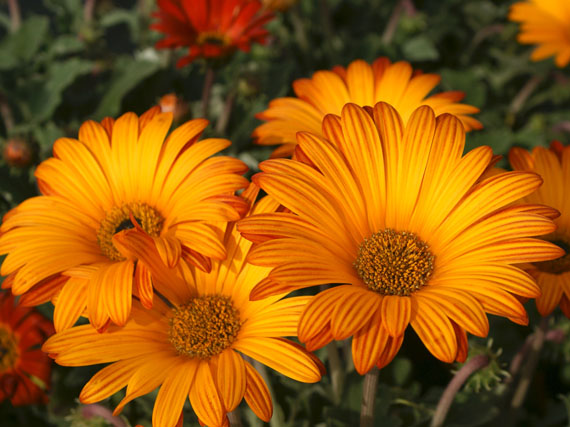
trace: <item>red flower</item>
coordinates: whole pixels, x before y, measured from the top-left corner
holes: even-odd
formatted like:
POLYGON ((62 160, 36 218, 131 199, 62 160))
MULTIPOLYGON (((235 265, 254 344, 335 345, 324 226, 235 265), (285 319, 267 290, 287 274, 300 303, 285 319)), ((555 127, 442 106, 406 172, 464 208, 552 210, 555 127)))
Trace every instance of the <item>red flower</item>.
POLYGON ((248 52, 252 43, 265 43, 269 32, 262 27, 275 16, 270 12, 263 10, 260 1, 256 0, 158 0, 159 11, 153 15, 158 18, 158 22, 154 23, 151 28, 163 33, 166 37, 156 44, 156 48, 175 48, 185 46, 189 47, 189 53, 178 61, 177 66, 181 67, 188 64, 199 57, 210 58, 216 58, 226 56, 232 53, 237 49, 248 52))
POLYGON ((41 347, 47 336, 53 333, 53 328, 50 322, 34 309, 15 305, 14 298, 9 292, 0 294, 0 401, 10 399, 13 406, 48 402, 45 390, 49 385, 51 366, 51 359, 41 351, 41 347), (45 387, 40 387, 41 383, 45 387))

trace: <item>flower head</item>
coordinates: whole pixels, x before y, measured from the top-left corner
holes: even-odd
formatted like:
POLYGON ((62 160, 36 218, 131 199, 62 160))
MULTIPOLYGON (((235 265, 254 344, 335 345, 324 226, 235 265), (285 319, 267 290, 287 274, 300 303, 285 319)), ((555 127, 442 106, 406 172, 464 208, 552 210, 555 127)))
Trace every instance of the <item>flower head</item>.
POLYGON ((180 119, 188 114, 189 110, 189 105, 182 98, 177 96, 173 93, 170 93, 165 95, 160 98, 159 103, 160 108, 163 113, 169 112, 173 112, 173 119, 174 123, 178 123, 180 119))
POLYGON ((566 193, 570 187, 570 146, 564 146, 556 141, 551 144, 551 148, 536 147, 530 153, 522 148, 512 148, 509 153, 509 160, 514 170, 535 172, 542 177, 544 184, 535 192, 525 197, 523 202, 530 203, 543 204, 555 208, 560 212, 560 216, 554 220, 557 226, 556 230, 542 238, 559 246, 567 253, 560 258, 554 260, 523 265, 524 269, 530 273, 536 280, 541 290, 541 295, 536 298, 536 305, 539 312, 542 316, 547 316, 559 305, 566 316, 570 318, 570 256, 568 252, 570 248, 570 206, 567 201, 566 193))
POLYGON ((300 131, 308 131, 317 135, 322 135, 321 123, 326 114, 339 114, 346 103, 353 103, 370 107, 381 101, 391 104, 398 112, 405 124, 415 109, 422 105, 430 106, 438 116, 444 113, 457 115, 467 130, 482 128, 481 122, 468 115, 479 112, 478 108, 469 105, 456 103, 465 97, 463 93, 458 91, 443 92, 439 94, 427 96, 440 81, 440 76, 433 74, 423 74, 418 71, 414 71, 408 62, 402 61, 392 64, 388 58, 380 57, 371 65, 361 60, 354 61, 346 68, 338 66, 329 71, 318 71, 309 79, 305 78, 297 80, 292 85, 297 97, 278 98, 270 102, 268 109, 258 114, 258 118, 268 122, 259 126, 253 134, 258 144, 265 145, 284 144, 273 152, 273 157, 282 157, 292 155, 296 143, 295 134, 300 131))
MULTIPOLYGON (((322 367, 318 360, 296 344, 283 338, 296 335, 298 317, 310 297, 282 298, 284 294, 259 301, 250 301, 249 294, 253 286, 265 277, 269 269, 248 264, 244 261, 252 245, 230 225, 225 233, 224 243, 228 252, 227 260, 213 263, 211 274, 207 274, 197 269, 170 269, 160 262, 154 246, 146 236, 129 231, 120 237, 125 241, 132 240, 140 258, 148 259, 157 281, 156 288, 172 305, 167 305, 157 297, 151 310, 145 310, 137 303, 133 304, 132 319, 122 328, 111 326, 104 334, 99 334, 89 325, 76 327, 59 333, 46 342, 43 349, 51 354, 60 365, 79 366, 113 362, 98 373, 86 384, 80 396, 82 403, 98 402, 126 386, 126 395, 115 410, 115 415, 131 400, 160 387, 153 411, 153 426, 175 426, 187 398, 202 423, 212 427, 225 425, 227 412, 234 410, 243 398, 261 419, 268 422, 272 414, 271 398, 262 377, 239 353, 244 354, 298 381, 315 382, 320 379, 322 367)), ((277 204, 266 197, 255 206, 254 212, 267 212, 275 210, 277 204)), ((253 200, 257 191, 253 186, 244 192, 247 199, 253 200)))
POLYGON ((154 16, 159 20, 150 27, 164 34, 165 38, 157 43, 156 48, 170 48, 185 47, 189 48, 189 53, 178 61, 177 66, 181 67, 190 63, 200 57, 208 59, 224 57, 232 53, 237 49, 248 52, 252 43, 266 43, 268 32, 262 27, 273 18, 273 14, 262 9, 262 3, 258 0, 158 0, 159 9, 154 16))
POLYGON ((157 106, 140 117, 129 112, 116 120, 106 119, 100 124, 89 120, 81 126, 78 139, 62 138, 54 143, 54 156, 41 163, 35 172, 42 195, 27 200, 6 215, 0 231, 0 253, 7 254, 1 269, 1 275, 9 275, 8 282, 14 294, 23 294, 23 304, 34 305, 52 299, 56 306, 54 316, 56 331, 73 325, 80 315, 85 314, 96 328, 104 330, 109 320, 121 326, 128 320, 133 292, 145 307, 151 307, 153 299, 152 276, 147 265, 133 257, 129 249, 115 239, 124 230, 133 229, 151 239, 163 261, 172 267, 181 262, 207 270, 211 269, 211 259, 224 259, 227 253, 221 242, 218 229, 211 221, 236 221, 247 207, 241 198, 232 194, 247 185, 247 180, 241 176, 247 169, 241 161, 225 156, 210 157, 231 144, 228 140, 216 139, 197 141, 208 122, 202 119, 192 120, 180 126, 167 137, 172 120, 172 113, 160 113, 157 106))
POLYGON ((45 390, 50 384, 51 360, 38 348, 53 331, 53 327, 49 321, 33 309, 16 306, 14 297, 7 292, 1 292, 0 297, 0 402, 8 398, 14 406, 48 402, 45 390), (44 384, 41 388, 39 384, 44 384))
POLYGON ((298 1, 299 0, 261 0, 264 8, 271 10, 283 12, 295 5, 298 1))
POLYGON ((510 7, 509 20, 521 23, 521 30, 518 36, 518 42, 525 44, 538 44, 531 55, 531 60, 538 61, 555 55, 555 62, 558 67, 565 67, 570 61, 570 3, 566 0, 529 0, 517 2, 510 7))
POLYGON ((2 152, 4 161, 10 166, 14 167, 23 168, 27 167, 32 163, 34 156, 32 145, 27 140, 20 138, 10 138, 4 145, 2 152))
POLYGON ((535 190, 542 182, 538 175, 526 172, 510 172, 479 180, 493 158, 490 147, 479 147, 464 155, 464 127, 456 117, 446 114, 436 117, 431 107, 423 106, 412 112, 406 124, 395 109, 386 103, 379 103, 372 109, 364 109, 354 104, 346 104, 340 116, 328 115, 323 121, 323 137, 305 132, 298 133, 298 147, 309 164, 297 160, 275 159, 260 163, 261 172, 253 177, 254 182, 290 211, 253 216, 239 221, 240 232, 257 243, 247 259, 254 264, 273 268, 268 276, 252 290, 253 299, 320 284, 341 284, 318 293, 309 303, 301 316, 298 334, 309 350, 353 336, 352 351, 358 373, 365 373, 375 365, 381 367, 389 363, 398 351, 409 324, 430 352, 442 361, 464 360, 467 353, 466 332, 486 337, 489 327, 486 313, 504 316, 521 325, 528 322, 527 314, 515 295, 538 297, 540 289, 529 275, 512 264, 543 261, 559 257, 563 250, 547 241, 530 237, 552 232, 556 225, 542 214, 556 215, 555 210, 533 205, 510 206, 513 202, 535 190))

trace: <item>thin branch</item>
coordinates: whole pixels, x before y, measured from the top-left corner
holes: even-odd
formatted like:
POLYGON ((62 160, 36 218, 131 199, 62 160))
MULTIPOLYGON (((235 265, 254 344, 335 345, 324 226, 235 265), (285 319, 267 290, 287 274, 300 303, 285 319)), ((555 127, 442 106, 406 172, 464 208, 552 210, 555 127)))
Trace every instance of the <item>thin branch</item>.
POLYGON ((453 401, 455 396, 469 377, 475 372, 488 365, 490 360, 487 355, 478 355, 473 357, 462 366, 455 374, 444 391, 438 403, 431 423, 431 427, 438 427, 442 426, 453 401))

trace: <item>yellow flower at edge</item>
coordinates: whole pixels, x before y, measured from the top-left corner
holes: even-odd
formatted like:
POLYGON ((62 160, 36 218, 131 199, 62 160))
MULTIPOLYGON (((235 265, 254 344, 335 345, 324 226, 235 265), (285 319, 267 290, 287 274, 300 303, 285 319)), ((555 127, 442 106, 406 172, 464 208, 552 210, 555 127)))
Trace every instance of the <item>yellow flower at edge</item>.
POLYGON ((507 172, 479 181, 493 157, 491 147, 479 147, 463 155, 465 138, 464 127, 456 117, 444 114, 436 118, 431 107, 423 106, 413 112, 406 124, 394 108, 385 103, 379 103, 372 109, 366 110, 354 104, 346 104, 340 116, 328 115, 323 122, 323 137, 303 132, 298 134, 298 148, 311 163, 287 159, 274 159, 260 163, 261 173, 254 175, 253 181, 291 212, 261 214, 239 221, 239 231, 257 243, 247 259, 254 264, 273 268, 268 276, 252 290, 252 299, 323 284, 341 284, 320 292, 309 302, 300 319, 298 335, 309 351, 320 348, 332 340, 342 340, 352 336, 352 354, 356 370, 363 375, 375 365, 382 367, 391 361, 401 346, 405 331, 410 324, 432 355, 445 362, 464 361, 467 354, 467 332, 484 338, 488 333, 487 313, 506 317, 519 324, 528 323, 527 312, 515 296, 536 297, 540 292, 532 277, 512 264, 552 260, 564 253, 558 246, 532 237, 552 232, 556 225, 544 215, 557 216, 556 210, 534 205, 510 206, 513 202, 533 192, 543 182, 537 174, 525 172, 507 172))
POLYGON ((256 128, 253 135, 259 145, 270 145, 283 144, 273 152, 272 157, 286 157, 293 153, 296 143, 295 134, 300 131, 306 131, 322 136, 321 122, 326 114, 339 114, 344 105, 348 103, 371 107, 380 101, 390 103, 399 113, 405 124, 414 110, 422 105, 431 106, 437 116, 446 113, 457 115, 467 130, 482 128, 482 124, 470 115, 480 111, 476 107, 458 103, 464 97, 464 93, 459 91, 450 91, 428 96, 441 79, 438 74, 424 74, 417 70, 414 71, 409 63, 405 61, 393 63, 386 57, 380 57, 370 65, 362 60, 355 60, 346 68, 337 65, 330 71, 326 70, 318 71, 310 78, 297 79, 292 85, 297 97, 278 98, 270 102, 268 109, 260 113, 256 117, 267 122, 256 128))
POLYGON ((555 55, 555 62, 558 67, 565 67, 570 61, 570 2, 566 0, 530 0, 515 3, 510 7, 509 20, 521 23, 520 33, 517 38, 520 43, 538 45, 531 54, 531 59, 536 62, 555 55))
MULTIPOLYGON (((521 148, 512 148, 509 153, 509 159, 513 169, 517 170, 535 172, 542 177, 544 184, 535 192, 525 197, 523 202, 541 204, 553 207, 561 213, 554 221, 558 227, 554 232, 542 237, 545 239, 556 244, 568 252, 570 248, 570 201, 567 196, 567 192, 570 188, 570 146, 564 146, 558 142, 552 142, 550 150, 540 147, 534 148, 531 153, 521 148)), ((536 280, 541 290, 541 296, 536 298, 536 305, 539 312, 542 316, 547 316, 559 305, 564 314, 570 319, 570 255, 568 254, 555 260, 523 265, 524 269, 530 273, 536 280)))
MULTIPOLYGON (((156 296, 152 309, 146 310, 137 302, 133 303, 132 317, 122 329, 112 325, 105 333, 98 333, 88 324, 57 333, 42 346, 62 366, 78 366, 111 363, 96 374, 83 388, 79 399, 85 404, 97 402, 110 396, 126 386, 126 394, 115 410, 116 415, 129 401, 159 388, 151 421, 154 427, 173 427, 179 419, 184 403, 188 398, 201 423, 213 427, 228 425, 226 413, 235 409, 244 398, 255 414, 266 422, 272 417, 272 400, 262 376, 240 354, 246 355, 295 380, 312 383, 320 380, 323 368, 319 361, 300 346, 282 337, 295 336, 299 317, 310 297, 283 298, 285 294, 258 301, 250 301, 249 294, 254 285, 267 275, 269 268, 253 266, 244 262, 252 243, 240 236, 232 223, 225 234, 224 242, 228 255, 226 261, 214 261, 210 275, 193 267, 170 269, 163 264, 148 236, 128 230, 118 239, 133 248, 137 257, 151 265, 157 291, 171 303, 170 307, 156 296)), ((266 197, 253 208, 255 213, 275 211, 277 204, 266 197)), ((252 185, 243 195, 250 201, 255 199, 257 189, 252 185)))
POLYGON ((248 169, 240 160, 225 156, 211 157, 231 144, 226 139, 209 139, 197 141, 208 122, 202 119, 192 120, 182 125, 167 136, 172 120, 172 113, 160 113, 156 106, 140 117, 128 112, 115 121, 108 118, 100 124, 90 120, 81 126, 78 139, 60 138, 54 143, 54 156, 41 163, 35 173, 42 195, 27 200, 6 214, 0 230, 0 254, 7 254, 0 271, 15 295, 23 295, 21 302, 26 305, 40 304, 51 299, 55 303, 54 322, 57 331, 72 326, 81 314, 86 314, 94 327, 102 331, 111 321, 119 326, 125 324, 129 316, 134 293, 145 307, 152 306, 153 297, 152 276, 146 264, 131 257, 124 248, 117 246, 116 237, 121 231, 135 228, 153 241, 161 258, 171 267, 183 262, 207 270, 211 269, 211 259, 224 259, 227 253, 221 242, 220 232, 211 221, 236 221, 246 206, 241 198, 232 194, 247 185, 247 180, 241 175, 248 169))

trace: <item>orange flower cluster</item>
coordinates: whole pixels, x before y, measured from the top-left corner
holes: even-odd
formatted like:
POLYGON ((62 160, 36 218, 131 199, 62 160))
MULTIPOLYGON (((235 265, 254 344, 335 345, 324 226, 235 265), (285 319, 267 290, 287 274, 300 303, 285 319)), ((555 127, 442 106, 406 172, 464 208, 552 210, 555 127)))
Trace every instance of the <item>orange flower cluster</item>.
MULTIPOLYGON (((203 425, 228 426, 228 415, 244 399, 259 419, 270 421, 273 401, 257 366, 262 363, 290 378, 309 384, 320 380, 325 367, 311 352, 335 341, 351 339, 353 363, 360 374, 388 365, 399 352, 409 325, 432 354, 442 362, 465 361, 468 353, 467 333, 484 338, 489 332, 488 314, 503 316, 520 325, 529 321, 520 299, 535 298, 540 314, 547 315, 558 305, 570 317, 570 262, 564 250, 570 246, 570 207, 563 191, 570 182, 570 148, 555 143, 551 149, 514 150, 509 155, 514 171, 487 173, 495 160, 491 148, 484 146, 465 152, 465 132, 481 128, 476 107, 460 103, 463 92, 430 93, 441 77, 414 71, 410 63, 379 58, 370 65, 360 59, 292 83, 297 97, 275 99, 258 117, 266 121, 252 133, 258 144, 281 145, 250 182, 242 175, 248 171, 242 160, 218 154, 232 143, 224 138, 200 138, 208 123, 204 118, 187 121, 172 131, 174 99, 168 98, 139 117, 133 113, 83 123, 76 138, 59 138, 53 146, 53 156, 40 164, 35 173, 41 194, 24 202, 5 215, 0 231, 1 275, 21 305, 54 304, 55 333, 42 347, 61 366, 108 364, 91 378, 79 395, 82 403, 95 403, 126 387, 126 394, 115 409, 116 415, 131 401, 158 388, 152 419, 155 426, 177 426, 187 399, 203 425), (322 290, 311 296, 288 296, 291 292, 320 285, 322 290), (90 323, 75 327, 80 316, 90 323), (304 347, 286 337, 298 337, 304 347), (260 189, 269 195, 257 200, 260 189)), ((189 46, 189 54, 177 62, 180 67, 199 57, 216 58, 268 39, 262 26, 273 17, 257 0, 160 0, 155 28, 167 35, 158 47, 189 46)), ((41 351, 30 349, 51 332, 48 322, 3 294, 0 304, 0 396, 19 404, 46 399, 30 377, 49 385, 49 368, 41 351)))

